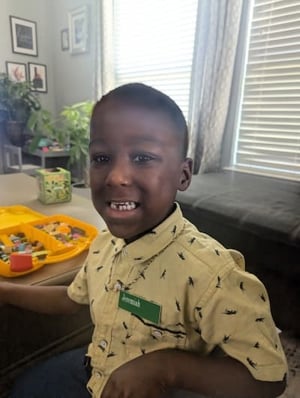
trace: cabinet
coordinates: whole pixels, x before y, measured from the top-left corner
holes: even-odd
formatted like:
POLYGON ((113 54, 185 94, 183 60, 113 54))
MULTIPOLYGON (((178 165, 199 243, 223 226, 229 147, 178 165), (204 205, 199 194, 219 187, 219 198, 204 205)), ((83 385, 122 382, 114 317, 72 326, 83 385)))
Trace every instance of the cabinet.
POLYGON ((31 163, 39 165, 43 168, 48 168, 57 167, 68 168, 68 163, 70 155, 69 156, 69 151, 51 151, 45 152, 39 149, 38 149, 33 152, 28 151, 30 150, 23 149, 23 163, 31 163))

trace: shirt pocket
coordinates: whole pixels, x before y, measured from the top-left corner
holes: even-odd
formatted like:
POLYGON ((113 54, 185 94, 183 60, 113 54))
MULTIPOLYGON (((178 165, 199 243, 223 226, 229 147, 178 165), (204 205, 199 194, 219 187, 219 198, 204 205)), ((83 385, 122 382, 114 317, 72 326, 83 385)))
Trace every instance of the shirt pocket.
POLYGON ((161 349, 171 348, 184 349, 186 344, 186 332, 180 321, 173 324, 163 325, 165 324, 156 325, 135 315, 131 314, 126 343, 127 354, 132 358, 149 352, 161 349))

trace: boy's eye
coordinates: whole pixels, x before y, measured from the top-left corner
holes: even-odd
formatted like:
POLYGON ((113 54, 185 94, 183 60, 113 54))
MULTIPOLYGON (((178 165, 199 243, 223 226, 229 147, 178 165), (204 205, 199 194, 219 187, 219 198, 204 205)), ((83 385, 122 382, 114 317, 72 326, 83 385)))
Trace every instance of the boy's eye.
POLYGON ((110 157, 108 155, 102 154, 98 154, 93 156, 92 157, 92 162, 97 164, 106 163, 110 161, 110 157))
POLYGON ((142 163, 147 162, 153 159, 153 157, 149 155, 145 154, 138 154, 134 156, 133 157, 133 162, 138 163, 142 163))

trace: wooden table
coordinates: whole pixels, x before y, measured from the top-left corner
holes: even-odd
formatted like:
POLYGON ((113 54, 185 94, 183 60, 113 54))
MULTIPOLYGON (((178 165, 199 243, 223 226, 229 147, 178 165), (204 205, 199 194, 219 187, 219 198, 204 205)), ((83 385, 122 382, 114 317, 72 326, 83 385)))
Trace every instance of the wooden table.
MULTIPOLYGON (((0 310, 0 397, 6 397, 9 385, 24 367, 37 361, 61 351, 85 344, 90 340, 92 328, 88 306, 84 306, 79 314, 64 316, 42 315, 4 305, 0 310)), ((89 223, 101 230, 105 225, 103 221, 94 208, 90 199, 73 193, 71 202, 56 204, 44 205, 37 199, 38 189, 36 179, 25 174, 12 174, 0 175, 0 206, 23 205, 46 215, 65 214, 89 223)), ((84 252, 77 257, 61 263, 46 265, 33 273, 14 278, 8 278, 0 277, 0 281, 7 280, 14 283, 46 285, 62 284, 68 285, 80 268, 88 252, 84 252)))

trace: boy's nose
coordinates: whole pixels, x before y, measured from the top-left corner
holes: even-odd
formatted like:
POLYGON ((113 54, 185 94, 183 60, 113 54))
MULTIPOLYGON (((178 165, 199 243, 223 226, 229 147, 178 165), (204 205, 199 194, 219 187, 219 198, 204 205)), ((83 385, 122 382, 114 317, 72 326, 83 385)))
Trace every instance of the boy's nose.
POLYGON ((108 185, 124 185, 122 186, 130 185, 131 181, 131 169, 127 162, 123 161, 118 161, 113 163, 110 169, 106 180, 108 185))

